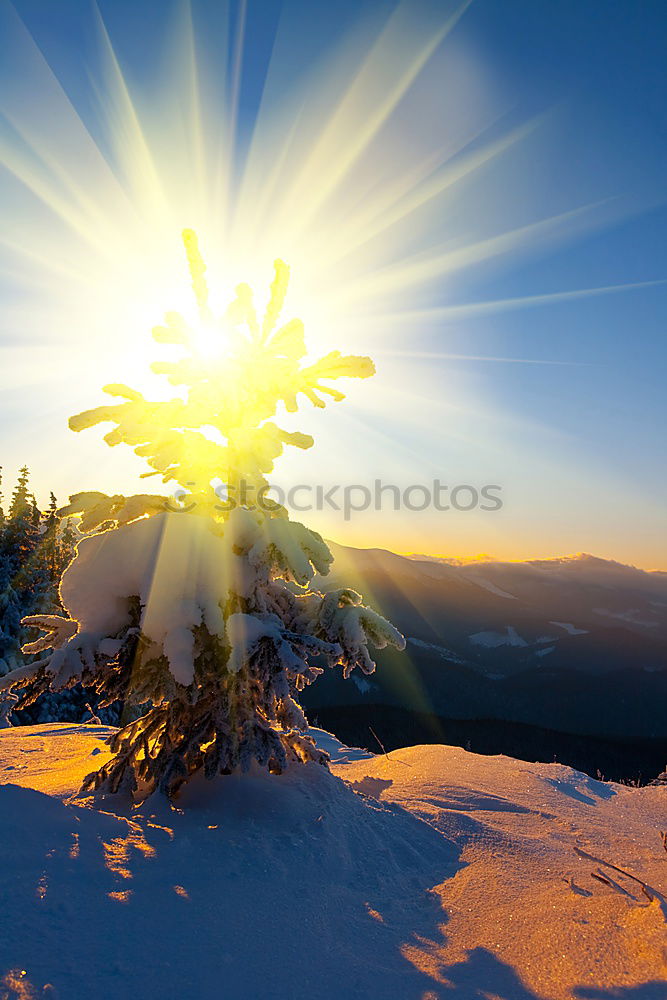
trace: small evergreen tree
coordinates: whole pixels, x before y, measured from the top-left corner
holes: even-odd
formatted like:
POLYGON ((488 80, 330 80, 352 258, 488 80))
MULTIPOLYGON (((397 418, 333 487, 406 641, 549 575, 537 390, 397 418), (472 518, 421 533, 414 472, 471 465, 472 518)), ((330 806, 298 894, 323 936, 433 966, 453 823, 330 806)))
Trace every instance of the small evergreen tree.
POLYGON ((177 483, 188 496, 180 505, 161 495, 76 494, 62 514, 80 516, 80 530, 87 533, 61 580, 61 601, 69 616, 37 615, 25 620, 46 634, 23 648, 28 653, 52 652, 0 681, 0 690, 22 689, 21 707, 48 690, 62 690, 80 681, 99 692, 102 706, 121 698, 131 705, 151 704, 147 712, 112 737, 113 759, 85 780, 84 787, 109 792, 127 790, 139 797, 158 789, 171 796, 196 772, 212 777, 257 763, 278 773, 294 761, 327 761, 310 737, 297 694, 329 665, 341 664, 346 677, 357 666, 366 674, 375 669, 366 644, 405 646, 402 635, 349 589, 323 595, 309 588, 314 573, 326 574, 333 558, 321 536, 289 518, 287 510, 267 497, 267 475, 287 444, 306 449, 314 443, 308 435, 282 430, 272 419, 280 405, 293 412, 301 395, 318 407, 345 397, 328 383, 341 377, 368 377, 375 371, 370 359, 333 352, 308 365, 302 323, 296 319, 276 329, 287 289, 288 268, 278 260, 265 317, 258 319, 249 287, 241 284, 227 312, 216 321, 210 311, 204 266, 193 232, 183 232, 202 328, 227 346, 217 359, 203 353, 200 336, 173 312, 152 333, 157 342, 180 346, 186 357, 152 366, 182 390, 181 397, 153 403, 126 385, 109 385, 104 390, 121 401, 74 416, 69 425, 77 431, 106 421, 114 425, 105 438, 108 444, 128 443, 165 482, 177 483), (212 484, 221 479, 234 503, 222 502, 212 484))
POLYGON ((57 510, 57 499, 51 491, 49 507, 44 518, 44 529, 42 539, 42 548, 44 561, 51 579, 55 579, 58 572, 58 550, 59 544, 58 531, 60 519, 57 510))
MULTIPOLYGON (((37 504, 28 487, 28 469, 23 467, 13 498, 13 519, 0 519, 0 676, 31 662, 35 656, 22 653, 21 646, 28 635, 21 619, 29 615, 62 612, 58 594, 58 584, 64 570, 73 556, 76 537, 69 519, 63 522, 57 511, 57 500, 51 492, 49 509, 43 517, 35 512, 37 504), (32 527, 26 532, 26 522, 32 527)), ((87 709, 86 702, 91 696, 78 685, 70 689, 58 692, 47 692, 22 711, 12 714, 18 699, 13 695, 3 702, 0 693, 0 716, 5 709, 5 721, 8 726, 10 715, 15 725, 56 721, 83 722, 87 709)), ((112 724, 118 722, 121 708, 118 704, 103 710, 105 721, 112 724)))
POLYGON ((3 525, 0 556, 0 661, 4 661, 5 668, 13 669, 22 663, 21 645, 27 635, 21 621, 26 614, 48 610, 52 606, 44 600, 48 584, 40 562, 38 550, 40 538, 39 515, 34 497, 29 490, 29 469, 24 465, 20 470, 17 484, 12 494, 9 510, 3 525))
POLYGON ((26 465, 20 469, 17 484, 12 494, 5 531, 5 558, 10 571, 14 575, 22 569, 28 562, 36 546, 38 537, 38 526, 35 522, 35 501, 29 489, 29 470, 26 465))
POLYGON ((17 668, 22 662, 21 651, 22 620, 24 616, 24 609, 15 588, 10 580, 5 580, 0 599, 0 674, 4 674, 17 668))

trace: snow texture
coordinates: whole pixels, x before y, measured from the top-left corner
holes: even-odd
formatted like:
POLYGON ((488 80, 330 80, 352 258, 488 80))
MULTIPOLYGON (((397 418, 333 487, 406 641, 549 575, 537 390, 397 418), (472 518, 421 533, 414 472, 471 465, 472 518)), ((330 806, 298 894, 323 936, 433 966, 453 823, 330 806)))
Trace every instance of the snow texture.
POLYGON ((451 662, 461 664, 465 662, 460 656, 447 648, 437 644, 427 642, 414 637, 408 637, 407 641, 413 645, 423 649, 435 652, 442 658, 451 662))
MULTIPOLYGON (((225 637, 226 625, 221 606, 230 590, 243 597, 250 597, 262 574, 268 579, 268 550, 280 551, 283 564, 296 566, 299 582, 307 581, 311 557, 320 568, 326 568, 326 553, 316 550, 316 535, 310 539, 300 525, 281 523, 269 520, 262 529, 247 511, 240 508, 234 511, 224 534, 214 534, 207 519, 165 512, 127 524, 123 528, 90 536, 79 543, 76 558, 65 573, 60 587, 62 602, 73 619, 79 623, 78 647, 98 648, 101 638, 115 635, 126 622, 128 596, 137 596, 144 610, 141 623, 142 633, 167 655, 173 677, 185 687, 193 680, 194 628, 203 624, 212 636, 225 637)), ((69 647, 54 655, 51 666, 54 673, 68 660, 69 647)), ((243 616, 249 628, 252 616, 243 616)))
MULTIPOLYGON (((236 674, 262 637, 274 639, 288 663, 299 673, 303 665, 284 638, 284 624, 274 613, 232 614, 226 621, 223 608, 230 595, 242 600, 255 599, 270 588, 273 574, 304 588, 316 573, 326 573, 332 557, 322 538, 299 523, 275 518, 257 519, 246 509, 236 508, 223 528, 214 529, 208 518, 165 512, 86 537, 78 544, 77 555, 63 575, 59 594, 71 620, 45 615, 33 616, 26 621, 50 633, 24 646, 26 652, 35 653, 55 647, 47 665, 56 689, 65 686, 81 673, 82 664, 94 673, 96 655, 114 656, 120 647, 114 638, 128 623, 128 599, 137 597, 142 610, 140 625, 142 635, 154 645, 156 657, 164 653, 175 681, 186 687, 194 680, 195 629, 203 624, 210 634, 231 643, 230 671, 236 674)), ((380 615, 363 605, 357 592, 343 588, 318 598, 314 619, 306 622, 343 650, 346 678, 357 665, 365 673, 372 673, 376 667, 367 650, 368 641, 381 650, 390 643, 404 649, 404 637, 380 615)), ((272 584, 271 602, 280 601, 280 579, 272 584)))
POLYGON ((619 620, 648 628, 657 628, 660 624, 660 620, 645 620, 640 609, 632 609, 622 612, 613 612, 603 608, 593 608, 593 612, 601 616, 619 620))
POLYGON ((419 746, 376 756, 351 752, 328 734, 315 731, 317 742, 334 756, 333 773, 311 764, 275 776, 263 771, 188 784, 174 809, 156 796, 131 813, 97 809, 90 798, 67 801, 92 763, 109 759, 104 727, 53 725, 0 731, 0 836, 4 862, 0 870, 0 997, 72 1000, 180 1000, 184 997, 297 1000, 665 1000, 665 855, 660 832, 667 829, 665 787, 634 788, 599 782, 559 764, 531 764, 502 757, 481 757, 453 747, 419 746))
POLYGON ((361 694, 363 695, 367 694, 373 690, 374 685, 365 678, 356 673, 352 675, 352 680, 355 685, 361 694))
POLYGON ((489 648, 495 648, 501 646, 526 647, 529 644, 519 635, 514 627, 508 625, 504 633, 493 631, 483 631, 470 635, 469 639, 472 644, 489 648))
POLYGON ((568 634, 573 636, 578 635, 588 634, 588 630, 582 629, 576 627, 571 623, 565 623, 557 621, 552 621, 549 623, 559 627, 565 630, 568 634))
POLYGON ((257 762, 276 772, 297 761, 327 762, 305 734, 308 724, 295 696, 329 667, 341 664, 346 679, 357 667, 366 675, 376 670, 367 645, 405 647, 404 637, 353 590, 342 588, 323 595, 306 587, 316 573, 326 573, 333 557, 322 537, 299 523, 238 507, 224 524, 196 514, 162 512, 83 538, 60 584, 60 598, 69 618, 44 614, 28 616, 23 622, 46 633, 22 647, 25 653, 53 652, 0 678, 0 692, 26 688, 19 710, 47 691, 58 691, 80 682, 102 695, 102 708, 120 701, 137 713, 112 740, 113 760, 87 775, 85 786, 103 794, 132 791, 136 803, 157 788, 169 796, 201 770, 210 779, 257 762))

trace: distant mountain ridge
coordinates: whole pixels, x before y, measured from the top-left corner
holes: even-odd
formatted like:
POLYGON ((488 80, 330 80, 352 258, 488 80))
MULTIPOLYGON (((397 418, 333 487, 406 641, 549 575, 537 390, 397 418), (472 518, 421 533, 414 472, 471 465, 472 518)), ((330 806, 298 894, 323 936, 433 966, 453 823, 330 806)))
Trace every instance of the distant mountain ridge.
POLYGON ((547 568, 560 565, 568 565, 574 563, 597 564, 609 568, 616 567, 623 571, 629 570, 650 575, 667 576, 667 570, 653 569, 649 570, 622 562, 593 555, 584 551, 561 556, 517 560, 502 560, 486 554, 468 557, 448 557, 417 553, 404 554, 409 560, 433 562, 459 567, 476 565, 481 566, 492 564, 506 566, 543 566, 547 568))
POLYGON ((461 564, 449 560, 402 556, 383 549, 356 549, 330 543, 335 559, 331 574, 315 582, 323 590, 353 586, 403 631, 408 640, 406 653, 379 651, 377 673, 368 678, 356 676, 354 685, 327 672, 304 698, 309 708, 373 702, 454 719, 495 718, 571 733, 616 739, 667 738, 667 572, 643 570, 586 554, 521 562, 472 561, 461 564))

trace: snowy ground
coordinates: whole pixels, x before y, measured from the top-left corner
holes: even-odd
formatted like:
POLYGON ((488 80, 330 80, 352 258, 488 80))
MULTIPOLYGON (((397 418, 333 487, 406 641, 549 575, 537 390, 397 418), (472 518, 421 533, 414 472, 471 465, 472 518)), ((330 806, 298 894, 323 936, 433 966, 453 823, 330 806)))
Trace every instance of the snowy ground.
POLYGON ((483 757, 445 746, 414 747, 375 757, 345 749, 326 733, 318 736, 336 758, 332 774, 312 764, 277 778, 262 773, 191 784, 176 810, 154 800, 132 813, 118 805, 92 806, 91 800, 67 801, 86 773, 106 760, 103 726, 48 725, 0 731, 0 999, 199 1000, 205 998, 296 1000, 437 1000, 556 1000, 667 1000, 667 855, 659 832, 667 829, 667 789, 604 785, 561 765, 528 764, 503 757, 483 757))

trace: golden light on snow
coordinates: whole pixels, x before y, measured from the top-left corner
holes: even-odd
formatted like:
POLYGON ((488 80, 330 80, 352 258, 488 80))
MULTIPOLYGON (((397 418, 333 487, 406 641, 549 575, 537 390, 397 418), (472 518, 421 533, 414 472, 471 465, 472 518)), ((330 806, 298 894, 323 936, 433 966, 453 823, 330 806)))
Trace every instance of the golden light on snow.
POLYGON ((0 993, 27 1000, 46 994, 45 982, 66 993, 75 969, 80 995, 113 995, 119 972, 108 961, 108 937, 92 934, 87 961, 77 962, 62 948, 26 949, 26 940, 41 942, 47 915, 57 940, 76 940, 119 915, 125 966, 141 979, 135 994, 191 995, 193 981, 202 983, 202 993, 214 995, 222 978, 250 996, 247 977, 255 971, 254 995, 262 995, 262 974, 279 995, 288 995, 312 954, 319 963, 330 952, 334 959, 317 968, 322 996, 340 996, 339 954, 354 965, 361 995, 421 997, 468 996, 561 1000, 589 996, 660 996, 665 977, 664 853, 659 832, 667 823, 664 789, 599 782, 559 764, 530 763, 503 756, 479 756, 451 746, 410 747, 373 757, 339 756, 326 780, 327 810, 322 816, 323 790, 309 782, 272 781, 272 794, 256 776, 225 780, 212 797, 195 792, 189 802, 167 814, 144 809, 125 814, 86 808, 86 799, 72 800, 92 762, 108 759, 107 727, 51 724, 0 730, 3 758, 14 766, 0 773, 0 789, 8 805, 0 813, 4 845, 15 861, 5 874, 13 891, 6 893, 5 967, 0 972, 0 993), (287 880, 301 888, 305 907, 302 948, 287 950, 294 904, 284 890, 287 880), (265 934, 258 950, 256 898, 273 900, 271 919, 285 934, 265 934), (234 948, 203 963, 201 941, 223 941, 231 926, 239 929, 234 948), (309 890, 326 883, 337 900, 336 920, 321 920, 321 893, 309 890), (149 960, 139 928, 165 928, 152 936, 149 960), (31 897, 37 878, 47 886, 44 900, 31 897), (70 857, 66 846, 80 834, 80 854, 70 857), (329 951, 321 949, 323 925, 328 934, 329 951), (260 865, 242 863, 250 852, 260 865), (172 962, 177 934, 179 963, 172 962))

